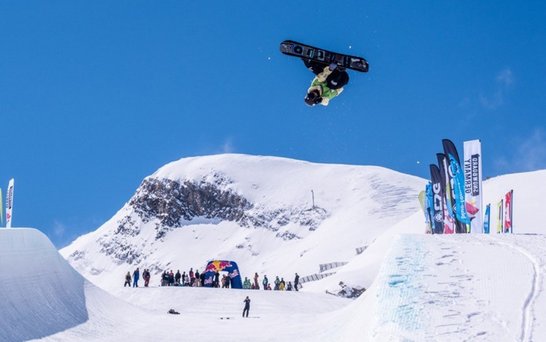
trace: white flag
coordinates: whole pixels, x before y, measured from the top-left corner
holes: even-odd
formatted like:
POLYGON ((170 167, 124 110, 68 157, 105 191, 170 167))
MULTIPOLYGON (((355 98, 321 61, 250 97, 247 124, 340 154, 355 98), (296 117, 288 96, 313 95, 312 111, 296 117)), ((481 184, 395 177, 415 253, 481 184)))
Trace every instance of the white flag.
POLYGON ((471 218, 471 233, 483 233, 483 215, 484 217, 482 199, 483 192, 482 185, 482 165, 481 144, 480 140, 464 141, 464 169, 465 191, 465 206, 468 213, 471 218))
POLYGON ((9 182, 6 197, 6 228, 11 228, 12 215, 13 209, 13 204, 14 184, 14 179, 12 178, 9 182))

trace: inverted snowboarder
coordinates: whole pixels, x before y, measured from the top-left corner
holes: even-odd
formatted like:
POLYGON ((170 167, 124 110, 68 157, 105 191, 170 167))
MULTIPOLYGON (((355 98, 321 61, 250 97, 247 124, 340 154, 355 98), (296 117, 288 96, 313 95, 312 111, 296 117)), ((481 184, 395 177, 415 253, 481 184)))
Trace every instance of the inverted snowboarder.
POLYGON ((343 91, 343 87, 349 82, 349 75, 345 70, 350 69, 362 72, 367 72, 369 67, 367 61, 360 57, 352 56, 333 52, 288 40, 281 42, 280 48, 281 52, 285 54, 298 57, 302 59, 306 67, 316 75, 311 84, 304 100, 307 105, 312 106, 319 104, 327 106, 330 100, 339 95, 343 91))
POLYGON ((304 65, 316 75, 307 91, 307 93, 304 100, 307 105, 312 106, 319 104, 326 106, 328 105, 330 100, 339 95, 344 89, 343 87, 349 82, 349 74, 335 63, 325 66, 323 64, 307 59, 303 59, 304 65))

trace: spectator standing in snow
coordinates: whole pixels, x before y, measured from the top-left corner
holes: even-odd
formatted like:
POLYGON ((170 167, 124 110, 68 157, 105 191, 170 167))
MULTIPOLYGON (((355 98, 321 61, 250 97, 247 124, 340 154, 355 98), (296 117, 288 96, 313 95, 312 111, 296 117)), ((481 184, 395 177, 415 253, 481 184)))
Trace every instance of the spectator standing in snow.
POLYGON ((138 287, 138 282, 140 274, 139 268, 137 266, 137 268, 133 273, 133 287, 138 287))
POLYGON ((193 270, 193 268, 190 268, 189 274, 190 280, 190 286, 194 286, 193 285, 195 279, 195 276, 193 270))
POLYGON ((180 286, 181 275, 178 269, 175 275, 175 286, 180 286))
POLYGON ((249 277, 245 277, 244 283, 243 284, 243 288, 245 289, 249 289, 251 288, 251 284, 250 279, 247 278, 249 277))
POLYGON ((283 278, 281 278, 281 280, 279 284, 279 290, 283 291, 285 290, 285 286, 286 286, 285 282, 283 278))
POLYGON ((286 290, 288 291, 292 291, 292 284, 289 280, 286 290))
POLYGON ((294 284, 294 288, 297 292, 298 291, 299 281, 299 276, 296 272, 295 274, 294 284))
POLYGON ((145 269, 143 273, 143 278, 145 282, 144 286, 147 287, 149 286, 149 283, 151 276, 149 269, 145 269))
POLYGON ((172 270, 168 273, 168 286, 173 286, 174 284, 174 274, 172 270))
POLYGON ((198 270, 196 270, 195 273, 195 282, 194 286, 197 287, 201 286, 200 285, 200 274, 198 270))
POLYGON ((218 271, 216 271, 214 275, 214 282, 213 286, 216 288, 219 288, 220 287, 219 282, 219 277, 220 275, 218 271))
POLYGON ((205 272, 202 272, 200 276, 200 284, 201 286, 205 286, 205 272))
POLYGON ((182 285, 182 286, 186 286, 187 280, 187 276, 185 272, 186 271, 184 271, 181 277, 182 285))
POLYGON ((265 274, 262 282, 264 291, 265 290, 267 290, 268 284, 268 280, 267 275, 266 276, 265 274))
POLYGON ((130 271, 128 271, 125 277, 125 280, 124 287, 128 286, 131 287, 131 276, 130 271))
POLYGON ((244 301, 245 304, 242 316, 245 317, 245 312, 247 318, 249 313, 250 307, 250 300, 248 295, 244 301))
POLYGON ((259 281, 259 277, 257 273, 257 271, 254 276, 254 285, 255 289, 259 289, 259 284, 258 279, 259 281))

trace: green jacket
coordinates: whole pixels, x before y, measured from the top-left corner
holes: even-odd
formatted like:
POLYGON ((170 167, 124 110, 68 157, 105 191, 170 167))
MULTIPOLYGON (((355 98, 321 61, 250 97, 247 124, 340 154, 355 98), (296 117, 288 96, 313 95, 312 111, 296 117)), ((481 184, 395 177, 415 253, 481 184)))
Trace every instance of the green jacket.
POLYGON ((330 100, 335 97, 339 95, 343 90, 343 88, 335 89, 330 89, 327 85, 326 79, 332 72, 327 65, 323 71, 314 78, 310 87, 308 90, 308 93, 316 89, 318 90, 322 98, 321 105, 327 106, 330 100))

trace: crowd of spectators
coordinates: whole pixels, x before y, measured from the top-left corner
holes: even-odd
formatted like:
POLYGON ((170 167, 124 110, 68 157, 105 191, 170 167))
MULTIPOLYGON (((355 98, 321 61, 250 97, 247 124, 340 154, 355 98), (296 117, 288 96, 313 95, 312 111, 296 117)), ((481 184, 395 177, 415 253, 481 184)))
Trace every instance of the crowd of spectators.
MULTIPOLYGON (((243 289, 286 291, 298 290, 302 286, 299 282, 299 275, 295 273, 294 282, 290 281, 286 282, 283 277, 276 276, 274 281, 271 283, 265 274, 261 282, 256 271, 252 281, 246 276, 243 285, 243 289)), ((205 282, 205 276, 204 272, 200 273, 197 269, 190 268, 188 273, 185 272, 181 273, 178 269, 175 274, 172 270, 168 271, 164 271, 161 275, 161 286, 179 286, 202 287, 205 282)), ((231 288, 231 278, 224 273, 220 278, 220 274, 217 270, 213 278, 212 287, 231 288)), ((124 287, 128 286, 131 287, 132 280, 132 287, 138 287, 138 283, 140 278, 140 272, 138 266, 131 276, 130 270, 125 276, 125 280, 124 287)), ((145 269, 142 273, 142 277, 144 280, 144 286, 148 288, 151 276, 149 269, 145 269)))

